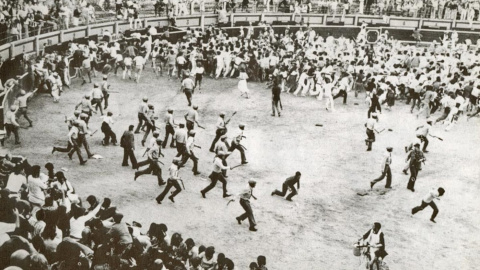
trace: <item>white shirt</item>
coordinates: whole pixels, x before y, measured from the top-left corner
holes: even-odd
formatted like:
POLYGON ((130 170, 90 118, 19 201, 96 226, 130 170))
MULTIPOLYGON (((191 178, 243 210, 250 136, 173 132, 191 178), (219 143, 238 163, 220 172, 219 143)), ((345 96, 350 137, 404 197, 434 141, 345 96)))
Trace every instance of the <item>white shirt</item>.
POLYGON ((35 178, 29 175, 28 180, 28 188, 29 192, 28 199, 30 202, 43 205, 45 201, 45 195, 43 190, 47 189, 48 188, 46 184, 39 178, 35 178))
POLYGON ((439 197, 440 196, 437 190, 436 189, 432 189, 424 198, 423 200, 425 203, 429 203, 433 201, 434 199, 439 197))
POLYGON ((86 215, 84 215, 75 220, 73 216, 70 220, 70 236, 75 237, 73 238, 81 239, 82 237, 82 231, 84 230, 85 226, 85 222, 91 219, 97 214, 101 207, 101 204, 97 204, 99 205, 93 210, 86 215))
POLYGON ((107 123, 108 125, 112 125, 114 122, 111 116, 104 116, 103 118, 103 122, 107 123))

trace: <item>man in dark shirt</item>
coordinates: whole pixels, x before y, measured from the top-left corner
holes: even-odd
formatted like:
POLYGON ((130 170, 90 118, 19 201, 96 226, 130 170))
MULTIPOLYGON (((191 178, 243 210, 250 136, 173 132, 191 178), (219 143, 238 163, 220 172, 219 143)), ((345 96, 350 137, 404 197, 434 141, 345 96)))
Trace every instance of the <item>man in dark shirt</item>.
POLYGON ((287 196, 286 200, 292 201, 292 197, 298 194, 297 189, 296 191, 295 185, 296 183, 298 190, 300 187, 300 182, 301 174, 298 170, 295 175, 295 176, 290 177, 285 180, 282 186, 282 191, 277 190, 273 191, 271 195, 285 196, 287 192, 288 187, 289 188, 291 189, 291 193, 287 196))
POLYGON ((284 107, 281 104, 281 100, 280 96, 281 92, 281 89, 276 80, 272 89, 272 116, 275 116, 275 112, 277 112, 279 117, 281 116, 281 113, 279 109, 279 104, 280 102, 280 107, 284 107))
POLYGON ((133 242, 132 238, 128 230, 128 225, 124 222, 122 222, 123 216, 122 214, 118 213, 116 213, 113 218, 114 222, 108 234, 113 241, 115 245, 115 250, 117 254, 122 254, 127 248, 131 247, 131 246, 133 242))
POLYGON ((410 163, 409 167, 410 169, 411 175, 408 182, 407 187, 407 189, 411 190, 413 192, 415 191, 414 188, 415 183, 417 179, 419 169, 421 164, 420 163, 425 160, 423 153, 420 149, 420 145, 421 144, 417 143, 414 146, 414 148, 409 154, 407 158, 407 162, 409 159, 410 163))
POLYGON ((128 130, 123 133, 121 140, 121 145, 124 149, 124 154, 122 166, 129 166, 128 161, 129 157, 132 164, 132 168, 135 169, 137 168, 137 161, 135 157, 134 150, 135 150, 134 141, 134 132, 133 134, 134 125, 130 125, 128 130))

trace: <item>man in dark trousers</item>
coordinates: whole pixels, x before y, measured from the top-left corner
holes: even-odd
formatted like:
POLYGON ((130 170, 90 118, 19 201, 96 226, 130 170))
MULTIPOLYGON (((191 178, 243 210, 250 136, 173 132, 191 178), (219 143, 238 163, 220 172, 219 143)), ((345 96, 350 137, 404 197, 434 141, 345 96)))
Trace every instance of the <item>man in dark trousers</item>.
POLYGON ((298 189, 300 188, 300 184, 301 172, 297 171, 294 176, 287 178, 284 182, 282 186, 282 191, 276 190, 271 193, 272 196, 277 195, 283 197, 286 195, 288 188, 292 189, 291 190, 291 193, 287 196, 286 200, 291 201, 292 201, 292 197, 298 194, 297 189, 296 191, 295 184, 296 184, 298 189))
POLYGON ((16 119, 16 114, 17 106, 15 105, 11 105, 10 108, 10 112, 9 110, 6 114, 5 124, 6 136, 4 140, 2 140, 2 146, 4 145, 3 141, 9 138, 12 133, 14 134, 15 139, 15 143, 16 145, 20 144, 18 130, 20 125, 18 123, 16 119))
POLYGON ((186 126, 182 123, 179 124, 179 129, 177 129, 174 135, 174 139, 176 144, 177 152, 176 157, 178 157, 182 156, 182 159, 185 155, 186 149, 187 134, 187 130, 184 127, 186 126))
POLYGON ((367 145, 368 146, 367 151, 371 151, 373 142, 375 142, 375 132, 379 133, 376 129, 377 121, 378 121, 376 113, 372 113, 372 117, 367 119, 367 122, 365 123, 367 138, 365 141, 367 145))
POLYGON ((245 126, 244 124, 240 124, 239 127, 239 128, 233 139, 228 151, 233 152, 234 150, 238 150, 240 152, 241 158, 241 164, 246 164, 248 163, 246 159, 245 152, 244 148, 240 143, 243 138, 246 138, 243 134, 245 126))
POLYGON ((106 75, 103 76, 103 81, 101 85, 101 90, 103 94, 104 109, 107 109, 108 107, 108 101, 109 95, 110 95, 108 91, 110 87, 109 83, 107 82, 108 78, 108 76, 106 75))
POLYGON ((148 156, 149 166, 147 169, 140 171, 135 172, 134 182, 140 176, 146 174, 150 174, 152 173, 157 176, 159 186, 164 185, 165 183, 162 177, 162 172, 159 159, 161 155, 161 151, 160 147, 162 143, 162 139, 157 139, 156 144, 155 146, 151 148, 148 152, 148 156))
POLYGON ((78 121, 74 121, 71 128, 70 129, 68 135, 68 144, 66 148, 60 147, 56 147, 54 146, 52 150, 52 154, 56 151, 66 153, 68 153, 68 156, 71 160, 74 153, 76 152, 80 162, 80 165, 84 165, 87 161, 88 160, 84 160, 81 154, 80 146, 81 142, 79 142, 78 137, 79 128, 78 130, 79 123, 78 121))
POLYGON ((371 98, 370 96, 371 103, 369 109, 367 113, 367 116, 369 119, 372 113, 377 113, 377 109, 379 114, 380 112, 381 114, 381 108, 379 100, 378 101, 377 91, 374 89, 371 93, 371 98))
POLYGON ((222 112, 219 115, 219 117, 216 124, 216 134, 214 139, 212 143, 210 148, 210 152, 214 152, 216 144, 220 138, 220 137, 226 133, 226 124, 224 120, 225 114, 226 113, 222 112))
POLYGON ((115 147, 117 143, 116 134, 112 131, 112 126, 114 122, 112 118, 112 112, 107 112, 107 116, 104 116, 101 128, 101 130, 104 134, 105 135, 103 141, 102 140, 102 145, 107 146, 109 145, 110 141, 115 147))
POLYGON ((189 133, 189 137, 188 137, 185 149, 185 152, 182 159, 180 163, 180 167, 183 167, 188 160, 190 158, 193 162, 193 166, 192 171, 194 175, 196 175, 200 174, 198 171, 198 158, 193 151, 196 146, 195 143, 195 138, 196 132, 195 130, 191 130, 187 133, 189 133))
POLYGON ((135 157, 134 150, 135 150, 134 135, 133 131, 134 129, 134 125, 130 125, 128 130, 124 132, 124 133, 121 138, 121 145, 124 149, 124 154, 123 159, 122 166, 129 166, 128 161, 129 157, 132 164, 132 168, 135 169, 137 168, 137 161, 135 157))
MULTIPOLYGON (((216 143, 215 149, 215 153, 218 155, 219 152, 223 152, 224 154, 225 155, 221 157, 223 166, 227 166, 228 164, 226 160, 226 159, 231 153, 229 150, 230 147, 227 142, 227 135, 225 134, 221 136, 220 141, 216 143)), ((225 178, 228 178, 227 174, 227 170, 222 170, 222 173, 225 178)))
POLYGON ((28 115, 27 110, 28 112, 28 100, 29 96, 26 95, 26 91, 25 90, 21 90, 20 92, 20 96, 16 98, 16 103, 18 103, 18 111, 17 113, 18 117, 23 116, 29 123, 29 127, 32 127, 32 122, 28 115))
POLYGON ((407 189, 411 190, 412 192, 416 191, 414 189, 415 183, 417 179, 419 167, 421 162, 425 161, 424 155, 422 151, 420 149, 420 145, 421 144, 417 143, 414 145, 414 149, 409 153, 406 162, 410 161, 409 166, 411 174, 407 185, 407 189))
POLYGON ((172 135, 172 139, 170 145, 171 148, 175 147, 175 140, 174 136, 175 132, 175 128, 174 130, 175 124, 173 118, 173 110, 168 108, 167 113, 164 119, 165 123, 165 138, 164 138, 162 147, 165 148, 170 134, 172 135))
POLYGON ((160 204, 168 193, 171 188, 174 187, 175 189, 168 198, 170 200, 174 203, 174 197, 179 194, 182 190, 179 181, 181 181, 180 177, 178 175, 179 170, 180 158, 179 157, 175 157, 172 162, 172 164, 170 168, 169 169, 169 177, 167 181, 167 185, 165 187, 163 191, 156 199, 157 203, 160 204))
POLYGON ((139 106, 138 111, 138 120, 139 122, 136 129, 135 130, 135 134, 139 134, 140 133, 140 129, 143 125, 144 122, 149 122, 148 118, 147 120, 148 106, 148 98, 144 96, 143 101, 139 106))
POLYGON ((80 147, 83 145, 87 154, 88 158, 90 158, 94 155, 90 150, 86 135, 91 134, 87 126, 86 119, 88 119, 88 115, 84 113, 80 113, 80 119, 76 121, 79 123, 78 128, 79 128, 78 137, 78 146, 80 147))
MULTIPOLYGON (((245 211, 246 212, 241 215, 235 218, 240 226, 242 221, 248 218, 249 222, 249 230, 252 231, 257 231, 256 227, 256 223, 250 203, 250 198, 254 198, 256 201, 257 199, 253 194, 253 189, 256 185, 256 181, 252 180, 251 179, 248 183, 248 188, 247 188, 241 192, 238 196, 239 198, 240 204, 245 211)), ((235 200, 230 200, 233 201, 235 200)))
POLYGON ((198 107, 199 106, 195 105, 190 109, 188 111, 184 116, 186 120, 186 127, 188 131, 194 129, 195 123, 198 125, 199 125, 198 120, 198 111, 197 113, 198 107))
POLYGON ((142 142, 141 140, 142 146, 145 146, 145 143, 150 133, 151 132, 155 131, 155 118, 156 118, 155 114, 154 105, 152 104, 148 104, 147 121, 144 122, 144 129, 146 126, 146 130, 143 137, 142 142))
POLYGON ((213 169, 212 172, 209 177, 212 183, 205 188, 201 190, 202 198, 206 198, 205 194, 212 189, 213 189, 218 181, 222 182, 223 186, 223 197, 225 198, 231 196, 231 195, 227 193, 227 183, 225 178, 222 173, 222 170, 226 170, 230 168, 231 169, 230 167, 224 166, 222 162, 222 158, 224 158, 225 154, 227 154, 222 151, 220 151, 214 159, 213 169))
POLYGON ((387 151, 382 162, 382 175, 376 179, 370 182, 370 186, 373 190, 373 186, 377 183, 381 181, 386 177, 387 178, 385 188, 391 188, 391 184, 392 176, 390 167, 392 162, 391 151, 392 153, 393 148, 391 147, 386 147, 387 151))
POLYGON ((279 103, 281 108, 282 107, 281 102, 281 96, 280 98, 281 92, 281 88, 278 84, 276 79, 274 82, 274 85, 272 89, 272 115, 270 116, 275 116, 276 111, 277 112, 279 117, 281 116, 281 113, 279 109, 279 103))
POLYGON ((413 208, 411 211, 412 215, 416 214, 417 212, 421 211, 428 206, 430 206, 433 210, 432 217, 431 215, 430 221, 431 221, 436 224, 435 220, 435 216, 436 217, 439 211, 434 201, 435 199, 439 200, 441 196, 445 193, 445 190, 441 187, 437 189, 437 190, 433 189, 428 193, 422 201, 421 205, 413 208))

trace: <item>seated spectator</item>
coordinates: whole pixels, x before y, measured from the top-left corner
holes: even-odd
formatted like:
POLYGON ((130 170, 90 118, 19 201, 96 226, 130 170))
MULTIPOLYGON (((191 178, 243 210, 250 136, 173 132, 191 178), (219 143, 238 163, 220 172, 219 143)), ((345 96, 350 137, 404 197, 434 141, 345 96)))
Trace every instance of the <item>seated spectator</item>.
POLYGON ((28 176, 28 188, 29 192, 28 199, 29 201, 32 205, 40 207, 44 205, 45 201, 45 190, 48 188, 44 181, 40 178, 40 166, 36 165, 31 168, 31 175, 28 176))
POLYGON ((85 222, 91 219, 97 214, 100 209, 101 205, 99 203, 98 206, 94 209, 86 214, 85 215, 86 211, 84 208, 78 206, 72 207, 72 217, 70 220, 70 237, 73 239, 77 240, 77 241, 82 239, 82 234, 85 229, 85 222))
POLYGON ((114 244, 116 254, 122 254, 126 249, 130 249, 133 241, 128 229, 127 223, 122 222, 123 216, 121 213, 116 213, 113 218, 114 222, 108 234, 112 240, 114 244))
POLYGON ((30 213, 31 208, 28 202, 21 200, 16 202, 16 209, 14 210, 16 215, 16 227, 14 233, 13 231, 13 235, 17 235, 22 237, 26 239, 31 239, 31 234, 33 234, 34 228, 29 222, 28 220, 30 213))

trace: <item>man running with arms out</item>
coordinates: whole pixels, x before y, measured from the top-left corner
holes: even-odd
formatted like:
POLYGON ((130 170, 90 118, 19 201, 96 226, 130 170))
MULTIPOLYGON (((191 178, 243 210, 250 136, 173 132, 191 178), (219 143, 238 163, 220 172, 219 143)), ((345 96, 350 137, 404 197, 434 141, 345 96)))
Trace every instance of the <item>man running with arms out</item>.
POLYGON ((441 187, 437 189, 437 190, 433 189, 426 195, 422 201, 421 205, 413 208, 411 211, 412 215, 416 214, 418 212, 423 210, 428 206, 430 206, 433 210, 432 217, 431 215, 430 221, 431 221, 436 224, 435 220, 435 216, 436 217, 439 211, 434 201, 434 199, 440 200, 441 195, 442 197, 445 192, 445 190, 441 187))

